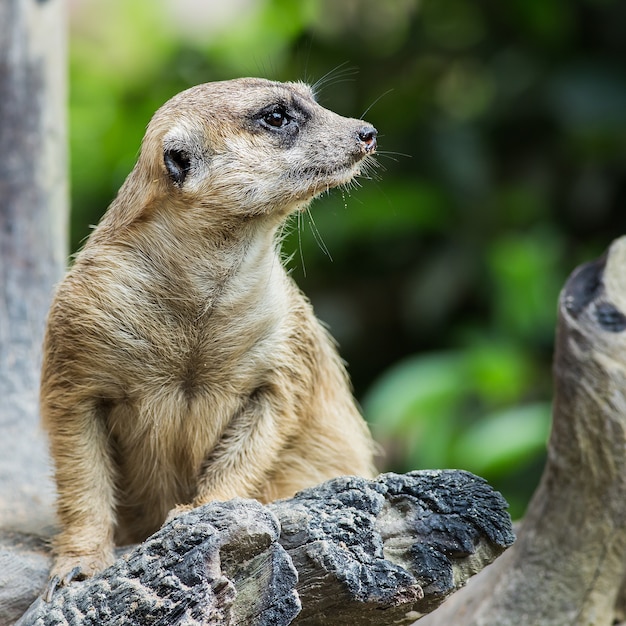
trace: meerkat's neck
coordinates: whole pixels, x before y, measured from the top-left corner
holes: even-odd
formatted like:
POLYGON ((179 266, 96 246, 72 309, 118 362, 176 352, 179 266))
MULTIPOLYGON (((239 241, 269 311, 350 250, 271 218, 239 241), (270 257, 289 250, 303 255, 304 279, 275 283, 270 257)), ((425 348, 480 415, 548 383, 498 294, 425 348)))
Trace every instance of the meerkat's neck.
POLYGON ((187 291, 186 297, 201 300, 206 307, 212 307, 218 300, 227 303, 255 294, 260 298, 265 291, 269 281, 284 272, 280 258, 277 232, 280 225, 278 221, 262 216, 240 221, 235 228, 222 228, 206 219, 206 208, 186 207, 183 213, 180 206, 160 208, 147 218, 121 228, 107 239, 115 248, 122 249, 151 268, 147 275, 157 277, 156 281, 172 290, 187 291))

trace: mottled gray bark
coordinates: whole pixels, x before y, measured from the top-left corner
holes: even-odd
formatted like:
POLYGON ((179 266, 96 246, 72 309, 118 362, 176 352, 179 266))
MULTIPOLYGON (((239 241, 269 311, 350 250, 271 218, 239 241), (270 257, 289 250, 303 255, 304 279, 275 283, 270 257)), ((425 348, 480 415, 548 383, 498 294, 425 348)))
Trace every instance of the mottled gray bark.
POLYGON ((516 543, 511 549, 437 611, 420 622, 420 626, 446 626, 453 624, 472 626, 549 626, 580 625, 609 626, 620 613, 615 612, 616 602, 623 608, 623 600, 617 601, 626 568, 626 237, 613 243, 606 257, 581 267, 573 273, 561 294, 554 369, 555 389, 553 420, 546 467, 540 484, 530 504, 516 543))
POLYGON ((273 625, 301 624, 311 626, 407 624, 433 609, 511 544, 513 537, 504 499, 481 479, 460 470, 383 475, 373 481, 352 477, 338 478, 266 507, 246 499, 212 503, 176 518, 102 574, 57 590, 49 603, 39 598, 19 622, 20 626, 99 624, 273 625))
POLYGON ((37 406, 40 353, 45 318, 53 286, 63 271, 66 254, 67 192, 66 177, 66 37, 64 4, 61 0, 1 0, 0 5, 0 172, 0 527, 37 530, 51 522, 52 489, 46 446, 39 427, 37 406))
POLYGON ((404 475, 384 474, 372 481, 354 478, 341 478, 302 492, 292 499, 270 505, 282 526, 280 542, 288 551, 299 574, 297 590, 302 600, 302 611, 294 623, 311 626, 409 624, 419 616, 431 612, 471 577, 491 562, 514 540, 506 502, 481 479, 466 472, 451 471, 416 471, 404 475))

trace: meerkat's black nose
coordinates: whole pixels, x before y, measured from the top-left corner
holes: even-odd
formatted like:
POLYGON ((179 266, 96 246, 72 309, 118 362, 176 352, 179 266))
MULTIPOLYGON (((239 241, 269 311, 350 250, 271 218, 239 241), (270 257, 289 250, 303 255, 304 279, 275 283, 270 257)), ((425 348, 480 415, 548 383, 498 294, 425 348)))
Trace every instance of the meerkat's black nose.
POLYGON ((377 129, 370 125, 366 125, 361 128, 358 132, 358 137, 360 141, 365 152, 368 153, 372 152, 376 149, 377 141, 377 129))

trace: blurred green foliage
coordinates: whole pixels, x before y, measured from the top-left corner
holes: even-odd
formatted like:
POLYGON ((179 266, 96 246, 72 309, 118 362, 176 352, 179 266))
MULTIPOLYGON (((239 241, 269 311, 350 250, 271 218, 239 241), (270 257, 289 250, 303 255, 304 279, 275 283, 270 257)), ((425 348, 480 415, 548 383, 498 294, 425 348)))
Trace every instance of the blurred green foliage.
POLYGON ((504 4, 487 0, 301 0, 234 0, 230 2, 87 0, 73 6, 71 61, 72 246, 76 248, 111 200, 134 163, 145 125, 156 108, 177 91, 198 83, 244 75, 259 75, 281 80, 319 80, 319 102, 347 116, 364 116, 379 129, 378 175, 354 191, 336 191, 317 201, 286 238, 284 246, 293 274, 339 342, 363 408, 386 452, 380 467, 402 471, 419 467, 462 467, 486 476, 511 502, 513 515, 520 515, 539 478, 549 425, 551 386, 550 366, 558 291, 572 268, 597 255, 625 229, 626 161, 626 3, 619 0, 512 0, 504 4))

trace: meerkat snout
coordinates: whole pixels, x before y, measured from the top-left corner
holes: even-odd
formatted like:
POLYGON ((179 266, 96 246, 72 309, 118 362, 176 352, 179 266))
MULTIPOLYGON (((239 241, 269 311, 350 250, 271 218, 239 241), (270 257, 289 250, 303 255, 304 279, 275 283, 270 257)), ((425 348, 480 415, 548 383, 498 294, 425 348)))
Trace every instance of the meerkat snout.
POLYGON ((377 138, 378 130, 372 126, 368 125, 361 128, 358 133, 358 138, 361 143, 363 151, 367 154, 371 154, 376 150, 377 144, 377 138))

